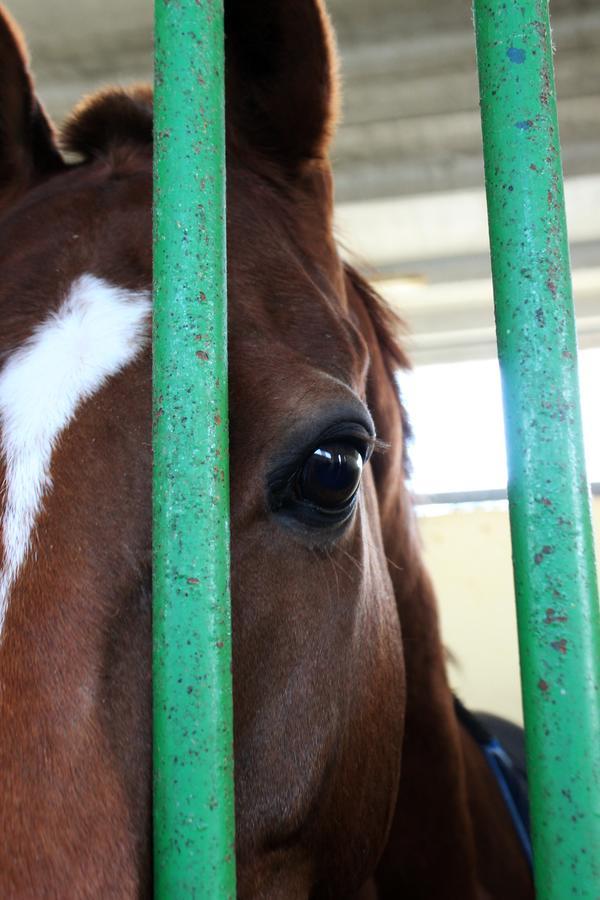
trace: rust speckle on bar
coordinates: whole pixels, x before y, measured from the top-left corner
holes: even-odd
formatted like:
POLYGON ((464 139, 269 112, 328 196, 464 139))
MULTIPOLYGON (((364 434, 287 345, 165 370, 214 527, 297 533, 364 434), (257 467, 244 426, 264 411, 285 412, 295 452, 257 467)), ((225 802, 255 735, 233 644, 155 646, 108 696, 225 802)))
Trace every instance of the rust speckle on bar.
POLYGON ((506 412, 511 530, 518 610, 535 866, 536 896, 549 900, 583 896, 600 900, 600 814, 600 610, 578 394, 576 335, 569 263, 548 0, 474 0, 498 346, 506 412), (527 51, 521 65, 510 64, 516 47, 527 51), (572 792, 573 804, 565 805, 565 788, 572 792))
POLYGON ((556 611, 552 608, 548 608, 546 611, 546 617, 543 624, 567 623, 569 617, 565 615, 560 616, 556 614, 556 611))
POLYGON ((553 552, 553 548, 551 546, 545 545, 540 552, 536 553, 534 557, 534 561, 536 565, 540 565, 546 556, 550 556, 553 552))

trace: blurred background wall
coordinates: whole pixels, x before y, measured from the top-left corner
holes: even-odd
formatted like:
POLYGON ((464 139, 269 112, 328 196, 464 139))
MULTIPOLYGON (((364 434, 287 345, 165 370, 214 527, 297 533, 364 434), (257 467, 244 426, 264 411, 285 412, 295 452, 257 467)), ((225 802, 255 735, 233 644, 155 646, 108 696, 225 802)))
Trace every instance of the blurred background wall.
MULTIPOLYGON (((516 619, 513 588, 508 511, 483 505, 464 508, 458 506, 436 515, 422 516, 419 521, 426 561, 433 578, 439 599, 444 641, 452 656, 449 666, 450 682, 460 697, 474 710, 493 710, 515 721, 522 722, 517 643, 516 619)), ((595 497, 593 503, 596 539, 596 555, 600 560, 600 497, 595 497)))

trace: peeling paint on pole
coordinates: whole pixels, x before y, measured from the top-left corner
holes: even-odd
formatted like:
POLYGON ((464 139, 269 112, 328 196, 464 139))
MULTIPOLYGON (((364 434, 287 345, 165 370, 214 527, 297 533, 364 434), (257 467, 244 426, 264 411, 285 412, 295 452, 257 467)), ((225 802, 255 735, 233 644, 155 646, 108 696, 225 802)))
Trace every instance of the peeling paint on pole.
POLYGON ((588 485, 585 472, 578 384, 576 338, 566 228, 550 28, 547 0, 474 0, 498 346, 503 380, 509 463, 509 494, 534 847, 536 888, 539 900, 600 897, 600 622, 588 485))
POLYGON ((235 879, 230 607, 229 602, 229 521, 226 327, 225 192, 223 9, 221 0, 156 0, 154 260, 155 302, 154 327, 154 632, 153 647, 154 733, 154 841, 155 895, 163 900, 235 897, 235 879))

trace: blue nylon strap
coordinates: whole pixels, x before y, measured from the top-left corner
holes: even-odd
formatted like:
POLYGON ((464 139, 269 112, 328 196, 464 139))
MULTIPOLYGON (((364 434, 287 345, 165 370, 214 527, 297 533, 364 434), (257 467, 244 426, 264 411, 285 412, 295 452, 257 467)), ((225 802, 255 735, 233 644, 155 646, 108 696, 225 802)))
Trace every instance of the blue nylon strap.
POLYGON ((494 737, 489 742, 481 746, 487 761, 495 777, 528 861, 531 868, 533 868, 533 862, 532 849, 529 831, 524 819, 519 803, 506 775, 513 770, 513 764, 509 756, 494 737))
MULTIPOLYGON (((510 724, 500 719, 482 714, 481 719, 465 708, 458 698, 454 697, 454 706, 456 715, 459 722, 471 736, 480 748, 495 778, 516 831, 524 853, 533 872, 533 859, 529 825, 529 812, 524 768, 519 768, 490 729, 503 727, 510 724)), ((516 726, 508 726, 519 732, 516 726)))

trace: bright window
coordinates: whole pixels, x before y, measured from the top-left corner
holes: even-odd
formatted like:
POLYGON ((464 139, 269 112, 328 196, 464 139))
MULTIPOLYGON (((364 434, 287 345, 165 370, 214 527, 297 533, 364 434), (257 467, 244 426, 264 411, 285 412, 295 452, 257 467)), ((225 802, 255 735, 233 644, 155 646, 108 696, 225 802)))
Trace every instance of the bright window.
MULTIPOLYGON (((402 394, 408 409, 415 436, 411 451, 414 491, 418 495, 491 491, 506 488, 506 468, 500 378, 497 360, 486 360, 423 366, 399 379, 402 394)), ((591 482, 600 482, 600 349, 581 351, 580 358, 581 389, 588 476, 591 482)))

